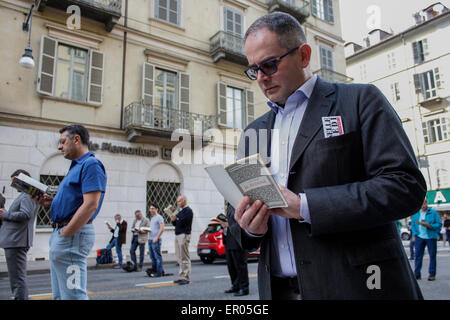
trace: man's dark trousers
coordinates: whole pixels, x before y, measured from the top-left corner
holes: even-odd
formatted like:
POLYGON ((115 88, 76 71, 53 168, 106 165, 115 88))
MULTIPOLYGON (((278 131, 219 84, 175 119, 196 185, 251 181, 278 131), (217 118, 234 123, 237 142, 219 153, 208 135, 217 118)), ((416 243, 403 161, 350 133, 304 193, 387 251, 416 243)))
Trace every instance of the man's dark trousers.
POLYGON ((415 257, 415 275, 420 277, 421 273, 422 263, 424 254, 425 246, 428 248, 428 252, 430 257, 429 268, 429 275, 436 275, 436 265, 437 243, 437 239, 423 239, 417 236, 416 238, 415 257))
POLYGON ((248 258, 248 251, 241 248, 228 231, 226 236, 224 236, 224 240, 226 248, 226 253, 227 265, 231 280, 232 284, 232 288, 236 291, 241 290, 247 291, 249 288, 249 282, 247 262, 248 258))
POLYGON ((144 253, 145 247, 145 243, 142 244, 138 243, 138 236, 136 235, 137 236, 133 236, 132 242, 130 250, 130 256, 132 261, 135 265, 138 268, 142 269, 143 265, 144 258, 145 252, 144 253), (136 254, 136 250, 138 246, 139 248, 139 253, 140 255, 139 260, 139 264, 137 264, 136 254))

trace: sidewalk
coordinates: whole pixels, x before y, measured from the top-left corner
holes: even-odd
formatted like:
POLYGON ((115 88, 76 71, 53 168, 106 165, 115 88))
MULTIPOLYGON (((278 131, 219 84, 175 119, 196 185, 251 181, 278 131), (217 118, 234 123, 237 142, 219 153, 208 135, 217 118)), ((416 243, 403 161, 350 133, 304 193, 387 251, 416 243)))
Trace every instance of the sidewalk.
MULTIPOLYGON (((27 274, 35 274, 50 273, 50 264, 49 260, 45 260, 41 261, 27 261, 27 274)), ((96 265, 96 257, 90 257, 87 259, 88 269, 108 269, 112 268, 113 264, 96 265)), ((176 263, 176 259, 175 254, 162 254, 164 264, 176 263)), ((4 277, 8 277, 7 267, 6 262, 0 262, 0 278, 4 277)), ((196 252, 190 252, 191 261, 200 261, 200 259, 196 252)), ((146 255, 144 261, 144 265, 143 270, 144 270, 151 265, 148 255, 146 255)), ((129 259, 124 260, 124 264, 129 259)))

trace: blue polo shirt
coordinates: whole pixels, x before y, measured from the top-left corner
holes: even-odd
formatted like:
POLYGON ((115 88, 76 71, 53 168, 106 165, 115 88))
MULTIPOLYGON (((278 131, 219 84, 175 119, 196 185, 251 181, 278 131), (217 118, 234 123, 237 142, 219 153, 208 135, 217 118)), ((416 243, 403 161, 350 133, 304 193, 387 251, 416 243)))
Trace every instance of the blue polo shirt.
POLYGON ((50 210, 50 214, 52 221, 58 223, 70 220, 83 202, 83 194, 95 191, 100 191, 102 192, 97 209, 89 221, 93 221, 100 210, 104 197, 106 186, 106 174, 104 166, 95 156, 93 152, 89 152, 79 158, 72 161, 69 171, 59 186, 58 191, 52 202, 50 210))

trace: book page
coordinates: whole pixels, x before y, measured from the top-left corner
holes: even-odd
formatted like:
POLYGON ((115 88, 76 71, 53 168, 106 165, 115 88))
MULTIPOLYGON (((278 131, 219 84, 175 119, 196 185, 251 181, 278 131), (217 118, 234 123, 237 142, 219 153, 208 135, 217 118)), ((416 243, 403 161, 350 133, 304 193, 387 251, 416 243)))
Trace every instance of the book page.
POLYGON ((287 207, 287 203, 282 194, 277 184, 269 171, 262 161, 258 153, 257 155, 242 159, 235 163, 230 165, 225 168, 231 178, 241 191, 241 193, 250 197, 252 201, 259 200, 263 201, 269 208, 269 209, 283 207, 287 207))
POLYGON ((205 169, 211 178, 218 191, 220 192, 226 201, 228 201, 235 209, 243 197, 243 194, 230 177, 222 165, 217 165, 215 166, 207 167, 205 169))

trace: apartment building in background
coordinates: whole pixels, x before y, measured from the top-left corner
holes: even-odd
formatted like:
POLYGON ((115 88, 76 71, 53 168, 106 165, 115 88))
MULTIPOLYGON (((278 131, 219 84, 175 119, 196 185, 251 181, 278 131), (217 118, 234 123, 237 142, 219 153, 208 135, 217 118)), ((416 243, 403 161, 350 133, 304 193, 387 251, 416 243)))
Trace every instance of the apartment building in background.
POLYGON ((428 185, 427 197, 430 204, 444 210, 450 210, 450 103, 449 99, 450 91, 449 75, 450 55, 450 44, 446 40, 450 31, 450 11, 441 2, 432 4, 414 15, 411 27, 397 34, 393 34, 379 29, 371 31, 365 41, 364 45, 349 42, 345 45, 347 68, 348 74, 357 82, 374 84, 382 91, 397 112, 403 123, 404 128, 413 146, 419 165, 428 185))
MULTIPOLYGON (((290 13, 301 22, 313 51, 311 69, 324 78, 333 81, 347 81, 343 41, 341 35, 338 0, 207 0, 82 0, 76 1, 54 0, 0 0, 0 36, 4 44, 0 52, 2 71, 0 78, 0 190, 4 185, 7 208, 18 194, 10 185, 10 173, 21 167, 45 184, 57 186, 67 173, 70 163, 57 151, 58 129, 69 123, 79 123, 87 127, 91 135, 90 148, 105 165, 108 179, 107 188, 102 208, 94 223, 96 238, 94 249, 104 248, 111 237, 104 220, 113 223, 113 216, 119 212, 130 224, 137 209, 148 212, 149 203, 156 202, 162 209, 174 203, 178 194, 185 194, 194 213, 190 251, 196 251, 197 240, 211 219, 224 210, 224 200, 203 169, 211 159, 203 154, 204 150, 215 150, 214 157, 224 162, 233 162, 238 137, 247 124, 268 110, 266 99, 255 82, 250 81, 243 72, 248 64, 244 51, 243 35, 253 21, 270 12, 280 11, 290 13), (22 68, 18 63, 28 43, 28 35, 35 65, 33 69, 22 68), (192 154, 179 152, 180 141, 192 149, 192 154), (23 30, 34 4, 28 30, 23 30), (76 15, 78 8, 82 18, 78 22, 76 15)), ((29 252, 29 259, 48 259, 48 243, 52 228, 48 210, 41 209, 36 222, 35 245, 29 252)), ((168 216, 163 214, 167 227, 163 235, 162 252, 174 253, 174 231, 168 216)), ((122 251, 127 254, 132 236, 128 233, 128 241, 122 251)), ((0 261, 4 261, 3 251, 0 251, 0 261)))

